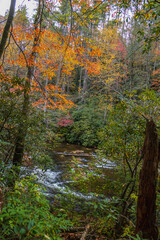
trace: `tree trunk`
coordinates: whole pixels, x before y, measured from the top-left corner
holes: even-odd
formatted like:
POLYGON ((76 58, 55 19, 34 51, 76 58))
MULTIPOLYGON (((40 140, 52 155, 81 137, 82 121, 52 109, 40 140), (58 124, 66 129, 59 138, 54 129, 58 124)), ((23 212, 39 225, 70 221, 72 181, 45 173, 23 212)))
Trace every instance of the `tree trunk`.
POLYGON ((4 28, 0 44, 0 60, 2 56, 2 55, 4 51, 4 50, 7 40, 9 32, 13 19, 15 8, 16 0, 11 0, 11 2, 8 18, 6 24, 4 28))
POLYGON ((137 214, 136 229, 136 233, 142 234, 143 238, 151 240, 157 240, 158 238, 158 230, 156 224, 156 190, 158 171, 158 137, 156 129, 156 126, 153 120, 151 120, 147 122, 146 127, 146 134, 144 142, 143 151, 143 163, 142 168, 140 172, 139 186, 139 190, 137 206, 137 214))
MULTIPOLYGON (((23 107, 22 112, 22 116, 18 131, 15 145, 15 149, 13 157, 13 165, 16 166, 21 166, 22 162, 23 155, 24 149, 25 138, 27 133, 28 125, 28 121, 30 108, 30 104, 29 89, 27 89, 27 86, 25 86, 24 95, 23 107)), ((30 85, 29 78, 28 80, 28 84, 24 84, 26 85, 30 85)), ((19 174, 19 169, 18 172, 19 174)))
POLYGON ((84 69, 84 73, 83 84, 83 88, 82 92, 83 92, 82 98, 84 105, 86 102, 87 88, 88 80, 88 76, 87 69, 84 69))
MULTIPOLYGON (((15 145, 15 149, 13 157, 13 166, 21 166, 22 162, 23 155, 25 143, 25 138, 27 134, 29 116, 30 108, 30 96, 31 82, 34 75, 34 71, 35 67, 34 65, 36 58, 37 52, 36 48, 39 46, 40 40, 41 30, 41 26, 43 7, 43 1, 39 0, 39 5, 37 10, 37 14, 35 18, 34 27, 35 33, 33 45, 32 50, 30 57, 30 65, 28 65, 27 77, 25 81, 24 92, 24 98, 22 112, 22 118, 20 122, 18 131, 15 145), (39 30, 38 26, 40 26, 39 30)), ((15 174, 16 174, 13 181, 13 185, 16 178, 18 177, 19 173, 19 168, 15 168, 15 174)))
POLYGON ((3 207, 3 193, 1 187, 0 190, 0 215, 3 207))
POLYGON ((82 74, 83 70, 81 66, 80 71, 80 75, 79 84, 78 91, 79 97, 81 95, 82 81, 82 74))

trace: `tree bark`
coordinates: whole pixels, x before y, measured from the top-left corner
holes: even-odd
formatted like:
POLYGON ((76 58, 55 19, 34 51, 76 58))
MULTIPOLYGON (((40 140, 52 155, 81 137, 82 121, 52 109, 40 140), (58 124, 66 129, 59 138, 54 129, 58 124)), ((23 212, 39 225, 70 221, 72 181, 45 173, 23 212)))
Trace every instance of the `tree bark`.
POLYGON ((6 24, 4 28, 0 44, 0 60, 3 54, 4 50, 7 40, 10 28, 12 23, 15 10, 15 8, 16 0, 11 0, 11 2, 8 18, 6 24))
POLYGON ((1 187, 0 190, 0 215, 3 207, 3 193, 1 187))
POLYGON ((157 240, 158 238, 158 229, 156 225, 156 190, 158 171, 158 147, 159 149, 158 137, 156 129, 156 126, 153 120, 151 120, 147 122, 146 127, 146 132, 143 149, 143 163, 142 168, 140 172, 139 186, 139 190, 137 206, 137 214, 136 229, 136 233, 142 234, 143 238, 151 240, 157 240))
MULTIPOLYGON (((34 65, 37 53, 36 47, 37 48, 38 47, 40 43, 41 27, 42 16, 43 8, 43 1, 39 0, 39 5, 37 10, 37 14, 35 19, 34 26, 35 33, 33 45, 32 50, 30 57, 30 65, 27 66, 28 70, 27 73, 27 77, 25 81, 24 92, 24 98, 22 112, 22 118, 19 127, 18 131, 15 145, 15 149, 13 157, 13 166, 21 166, 22 162, 23 155, 25 143, 25 138, 27 134, 28 124, 30 109, 30 96, 31 82, 34 75, 34 71, 35 67, 34 65), (39 30, 38 26, 40 26, 39 30)), ((16 178, 19 173, 19 169, 17 169, 16 172, 16 178)))
MULTIPOLYGON (((23 155, 24 151, 25 138, 27 133, 28 126, 28 122, 30 107, 30 99, 28 90, 26 89, 26 85, 29 85, 29 78, 28 80, 28 84, 25 84, 24 97, 22 113, 22 118, 19 127, 18 131, 15 145, 15 149, 13 157, 13 165, 16 166, 21 166, 22 162, 23 155)), ((19 169, 18 172, 19 174, 19 169)))

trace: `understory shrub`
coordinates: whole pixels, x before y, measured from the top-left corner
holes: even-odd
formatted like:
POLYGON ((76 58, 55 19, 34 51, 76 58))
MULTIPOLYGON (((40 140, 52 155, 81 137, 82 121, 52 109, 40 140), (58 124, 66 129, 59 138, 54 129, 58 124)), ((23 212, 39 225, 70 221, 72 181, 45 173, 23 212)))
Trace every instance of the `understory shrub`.
POLYGON ((98 145, 98 141, 97 132, 98 131, 103 128, 104 124, 103 117, 103 111, 101 111, 98 107, 98 99, 94 98, 92 101, 88 99, 85 104, 81 106, 77 106, 73 108, 70 114, 71 118, 72 124, 67 125, 65 126, 59 125, 59 127, 58 131, 64 136, 64 140, 70 143, 80 144, 81 145, 89 147, 93 147, 98 145))
POLYGON ((10 193, 0 215, 0 225, 1 231, 0 238, 1 240, 12 239, 18 239, 16 240, 23 239, 27 240, 36 239, 56 239, 56 240, 60 239, 59 234, 61 231, 66 230, 70 226, 70 222, 67 218, 67 214, 54 215, 50 210, 49 202, 41 191, 43 190, 36 184, 34 179, 31 177, 29 178, 23 178, 20 182, 16 182, 15 188, 14 192, 10 193))

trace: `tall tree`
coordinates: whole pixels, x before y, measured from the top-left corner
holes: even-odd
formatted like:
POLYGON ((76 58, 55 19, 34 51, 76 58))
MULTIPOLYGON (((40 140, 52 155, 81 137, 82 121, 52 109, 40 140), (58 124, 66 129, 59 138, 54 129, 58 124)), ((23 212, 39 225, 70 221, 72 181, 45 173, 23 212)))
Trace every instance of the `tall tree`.
POLYGON ((156 191, 158 171, 158 137, 157 133, 156 126, 153 120, 152 119, 148 121, 147 120, 146 129, 146 134, 144 142, 143 151, 143 165, 140 173, 139 186, 139 190, 137 206, 137 213, 136 232, 138 233, 142 233, 143 237, 143 238, 151 240, 157 240, 158 238, 158 229, 156 223, 156 191))
POLYGON ((41 33, 42 14, 43 12, 44 4, 43 0, 39 0, 37 12, 34 23, 34 34, 33 45, 28 64, 27 65, 27 76, 25 80, 24 89, 24 96, 22 112, 22 118, 19 127, 16 140, 15 149, 13 157, 13 165, 18 166, 20 166, 22 162, 23 155, 25 142, 25 138, 27 133, 28 124, 30 109, 30 96, 31 86, 31 82, 33 79, 35 67, 35 60, 37 55, 38 47, 40 43, 41 33))
POLYGON ((1 60, 2 55, 4 51, 4 50, 7 40, 10 28, 13 20, 15 9, 16 0, 11 0, 11 3, 9 13, 6 24, 4 28, 0 44, 0 58, 1 60))

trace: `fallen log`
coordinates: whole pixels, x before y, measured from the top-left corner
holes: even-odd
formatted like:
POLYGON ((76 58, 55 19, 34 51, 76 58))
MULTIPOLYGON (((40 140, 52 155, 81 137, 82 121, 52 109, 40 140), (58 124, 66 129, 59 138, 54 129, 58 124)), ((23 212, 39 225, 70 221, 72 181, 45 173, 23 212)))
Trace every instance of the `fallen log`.
POLYGON ((78 153, 80 154, 76 153, 68 152, 69 153, 65 152, 55 152, 54 150, 53 154, 58 155, 69 156, 73 156, 77 157, 75 156, 80 157, 92 157, 92 155, 87 153, 78 153))

